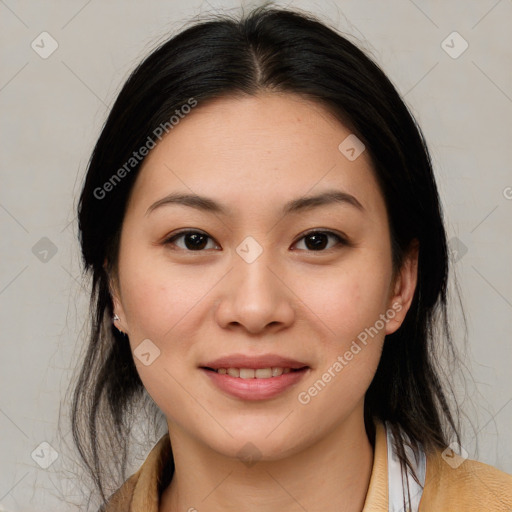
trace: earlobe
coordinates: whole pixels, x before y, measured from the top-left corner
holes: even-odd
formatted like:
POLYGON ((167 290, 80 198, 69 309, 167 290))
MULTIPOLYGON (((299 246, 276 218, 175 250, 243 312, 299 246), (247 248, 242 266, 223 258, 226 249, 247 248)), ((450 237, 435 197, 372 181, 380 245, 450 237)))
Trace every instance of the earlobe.
POLYGON ((112 301, 113 307, 113 314, 112 321, 114 325, 120 332, 124 334, 128 334, 128 330, 125 321, 125 317, 124 310, 121 302, 119 292, 119 288, 116 276, 110 275, 107 271, 107 260, 105 259, 104 267, 107 274, 108 283, 109 291, 112 301))
POLYGON ((125 322, 125 318, 124 311, 117 296, 113 296, 113 308, 114 314, 112 320, 114 325, 120 332, 124 334, 128 334, 128 330, 125 322))
POLYGON ((393 291, 388 305, 395 313, 392 318, 390 317, 386 327, 386 334, 391 334, 397 330, 402 324, 413 300, 417 283, 417 278, 419 247, 417 240, 414 240, 411 244, 409 249, 403 261, 400 269, 397 273, 394 282, 393 291))
POLYGON ((112 318, 112 321, 115 327, 123 334, 128 334, 128 331, 125 325, 124 318, 124 313, 123 309, 118 300, 117 297, 113 297, 113 304, 114 314, 112 318))
POLYGON ((121 319, 117 314, 114 314, 113 318, 112 319, 114 325, 121 334, 123 334, 128 335, 128 334, 124 329, 121 319))

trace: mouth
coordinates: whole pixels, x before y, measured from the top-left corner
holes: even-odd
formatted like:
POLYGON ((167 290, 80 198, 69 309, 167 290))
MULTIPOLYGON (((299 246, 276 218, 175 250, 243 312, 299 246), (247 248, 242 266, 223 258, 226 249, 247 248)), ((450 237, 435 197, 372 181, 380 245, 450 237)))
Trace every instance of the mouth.
POLYGON ((304 362, 275 354, 252 355, 244 354, 233 354, 228 356, 221 357, 214 360, 200 362, 199 369, 207 379, 208 384, 213 386, 214 390, 219 391, 226 396, 233 397, 247 401, 264 400, 283 395, 305 377, 313 369, 304 362))
POLYGON ((281 357, 273 356, 251 357, 239 355, 219 359, 199 366, 199 370, 203 373, 214 390, 219 391, 226 396, 246 401, 257 401, 266 400, 280 396, 286 396, 285 392, 296 386, 313 368, 301 362, 281 357))
POLYGON ((303 366, 298 368, 284 367, 249 368, 223 367, 216 368, 206 367, 201 367, 202 369, 222 375, 227 375, 234 378, 247 379, 270 379, 282 376, 280 375, 296 372, 300 372, 308 369, 308 366, 303 366))

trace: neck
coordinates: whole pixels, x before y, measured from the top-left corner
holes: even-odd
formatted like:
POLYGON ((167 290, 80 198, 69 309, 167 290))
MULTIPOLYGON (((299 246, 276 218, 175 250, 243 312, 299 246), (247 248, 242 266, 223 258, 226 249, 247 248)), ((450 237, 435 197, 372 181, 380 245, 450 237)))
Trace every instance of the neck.
POLYGON ((283 459, 268 461, 258 461, 252 465, 233 458, 224 456, 200 443, 173 425, 168 426, 174 456, 175 472, 171 483, 164 492, 160 506, 160 512, 174 512, 179 510, 207 512, 230 511, 271 512, 317 510, 328 512, 362 512, 372 470, 373 450, 366 434, 362 412, 358 410, 319 442, 283 459))

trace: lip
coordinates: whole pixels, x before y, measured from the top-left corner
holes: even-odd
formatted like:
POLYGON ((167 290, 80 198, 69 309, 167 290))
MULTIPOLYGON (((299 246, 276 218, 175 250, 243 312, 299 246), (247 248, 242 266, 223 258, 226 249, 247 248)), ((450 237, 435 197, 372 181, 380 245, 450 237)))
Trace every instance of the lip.
POLYGON ((227 395, 241 399, 250 401, 272 399, 295 385, 309 373, 311 369, 307 363, 274 354, 267 354, 256 356, 251 356, 243 354, 233 354, 199 364, 199 369, 206 375, 215 386, 227 395), (220 368, 242 368, 259 369, 271 367, 289 368, 294 371, 275 377, 260 379, 246 379, 235 377, 225 374, 220 374, 213 370, 220 368))
MULTIPOLYGON (((231 396, 244 400, 252 401, 269 399, 275 397, 296 384, 310 371, 310 367, 303 367, 305 368, 275 377, 258 379, 259 378, 246 379, 230 376, 226 374, 220 374, 215 371, 204 368, 199 369, 205 374, 218 389, 231 396)), ((242 368, 247 368, 247 366, 242 366, 242 368)))
POLYGON ((217 359, 199 364, 199 367, 216 369, 221 368, 246 368, 259 369, 273 367, 279 367, 295 369, 299 369, 308 366, 307 363, 298 361, 293 359, 273 354, 268 354, 257 356, 252 356, 241 354, 234 354, 229 356, 225 356, 217 359))

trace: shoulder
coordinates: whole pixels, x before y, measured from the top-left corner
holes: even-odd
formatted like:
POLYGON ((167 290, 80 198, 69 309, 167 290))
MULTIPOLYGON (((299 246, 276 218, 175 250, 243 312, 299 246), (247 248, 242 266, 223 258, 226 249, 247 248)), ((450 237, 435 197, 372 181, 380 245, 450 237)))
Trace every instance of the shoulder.
POLYGON ((107 512, 128 511, 130 508, 135 487, 137 483, 140 471, 131 476, 109 499, 99 510, 98 512, 107 512))
POLYGON ((168 432, 158 442, 152 449, 137 472, 132 475, 109 499, 103 508, 99 512, 125 512, 132 511, 157 512, 160 495, 160 485, 163 480, 164 470, 172 459, 172 453, 168 432))
POLYGON ((425 483, 422 498, 420 503, 419 512, 462 510, 466 512, 488 511, 499 512, 510 512, 512 508, 512 476, 492 466, 476 461, 467 459, 463 460, 457 456, 449 458, 439 450, 427 456, 427 463, 425 483))

